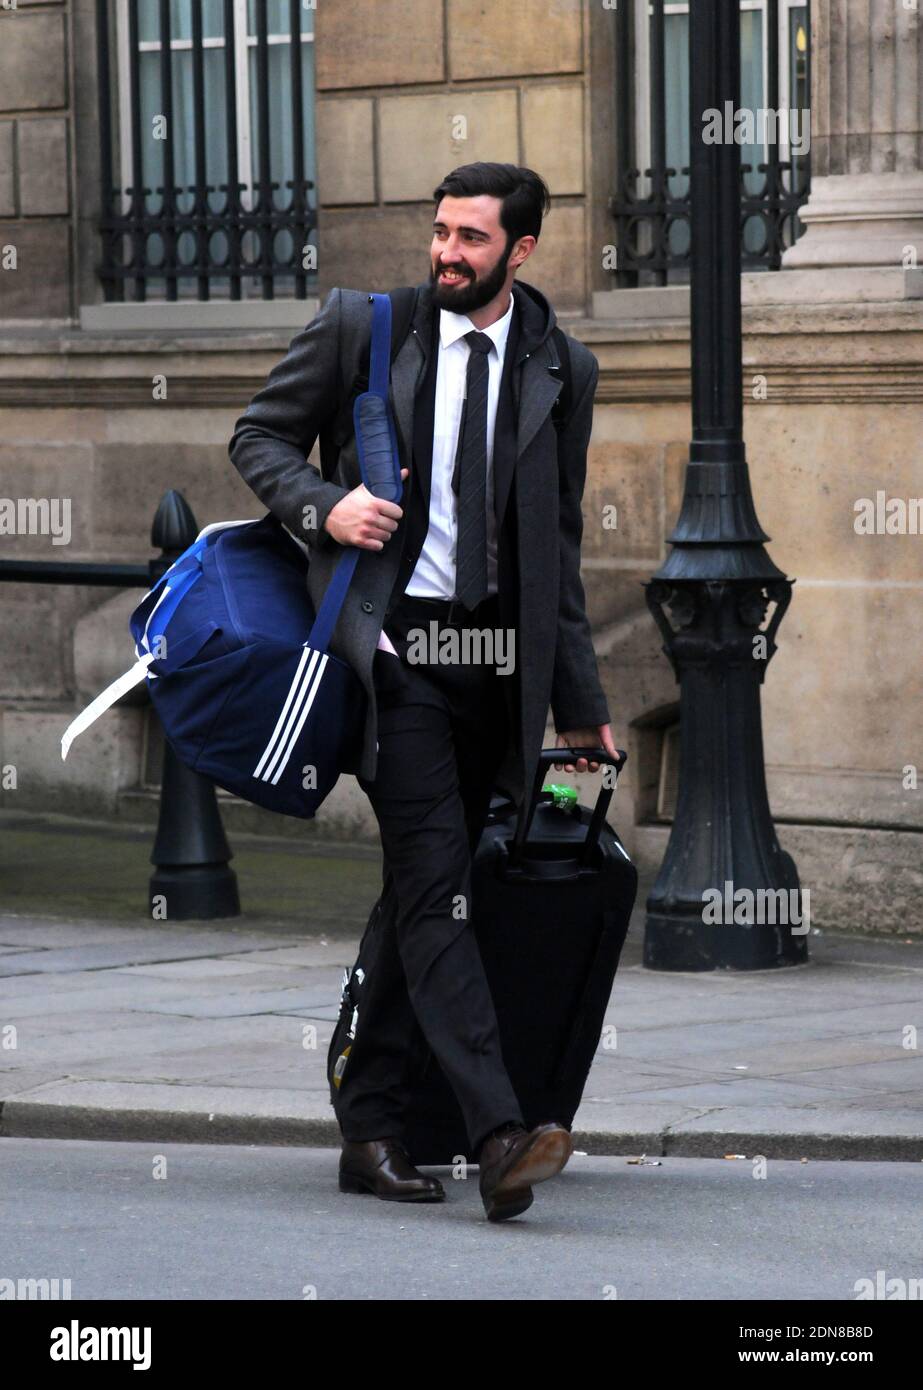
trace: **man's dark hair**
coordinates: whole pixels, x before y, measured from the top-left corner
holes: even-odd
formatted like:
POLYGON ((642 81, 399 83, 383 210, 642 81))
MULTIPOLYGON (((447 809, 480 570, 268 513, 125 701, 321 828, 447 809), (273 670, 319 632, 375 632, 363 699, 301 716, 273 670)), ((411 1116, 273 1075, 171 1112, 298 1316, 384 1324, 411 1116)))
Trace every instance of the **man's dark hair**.
POLYGON ((543 216, 551 206, 550 192, 544 180, 534 170, 505 163, 477 162, 456 168, 444 178, 433 194, 436 207, 444 196, 463 198, 487 195, 501 198, 500 223, 507 233, 507 248, 522 236, 530 235, 539 238, 543 216))

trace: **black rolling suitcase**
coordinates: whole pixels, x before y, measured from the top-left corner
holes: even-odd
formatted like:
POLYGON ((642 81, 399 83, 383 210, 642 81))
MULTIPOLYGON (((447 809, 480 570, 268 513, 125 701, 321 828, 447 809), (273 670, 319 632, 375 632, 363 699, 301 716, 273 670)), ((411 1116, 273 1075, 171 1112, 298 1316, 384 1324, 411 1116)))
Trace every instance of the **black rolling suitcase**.
MULTIPOLYGON (((528 1128, 548 1119, 572 1126, 597 1046, 637 888, 637 874, 613 828, 605 821, 613 787, 602 787, 595 808, 558 806, 553 792, 540 790, 547 765, 585 756, 611 765, 613 761, 602 749, 542 749, 533 790, 518 818, 506 798, 495 798, 473 862, 471 908, 478 942, 497 1013, 504 1059, 528 1128)), ((410 1161, 426 1165, 450 1164, 458 1154, 472 1159, 460 1109, 438 1063, 420 1033, 410 1066, 411 1097, 405 1121, 410 1161)), ((340 1012, 328 1054, 328 1078, 334 1100, 339 1076, 347 1066, 350 1039, 361 1026, 361 994, 364 971, 374 969, 374 931, 380 903, 374 908, 354 967, 345 977, 340 1012)), ((626 760, 620 753, 616 773, 626 760)))

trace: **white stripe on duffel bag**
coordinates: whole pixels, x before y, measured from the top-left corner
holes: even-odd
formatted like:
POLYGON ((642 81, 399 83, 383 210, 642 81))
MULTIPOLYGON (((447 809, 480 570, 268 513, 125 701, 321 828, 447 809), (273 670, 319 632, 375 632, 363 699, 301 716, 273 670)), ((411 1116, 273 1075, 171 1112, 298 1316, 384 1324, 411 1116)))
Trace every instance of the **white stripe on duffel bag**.
POLYGON ((289 760, 321 684, 328 655, 305 647, 276 726, 252 775, 262 780, 277 783, 289 760), (310 655, 311 660, 305 672, 305 666, 310 655))

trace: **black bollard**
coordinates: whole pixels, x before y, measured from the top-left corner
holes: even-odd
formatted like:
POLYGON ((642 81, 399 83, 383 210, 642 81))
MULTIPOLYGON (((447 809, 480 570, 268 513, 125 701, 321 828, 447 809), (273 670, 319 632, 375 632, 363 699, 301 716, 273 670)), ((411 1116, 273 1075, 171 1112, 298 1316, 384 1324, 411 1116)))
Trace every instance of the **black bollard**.
MULTIPOLYGON (((158 829, 150 858, 156 869, 149 882, 149 910, 155 921, 203 920, 241 915, 236 873, 228 866, 232 855, 223 829, 214 784, 183 764, 165 738, 158 829)), ((182 493, 172 490, 161 499, 152 526, 152 544, 163 553, 150 564, 152 586, 178 557, 194 542, 200 528, 182 493)))
POLYGON ((157 868, 150 880, 150 911, 155 920, 201 920, 241 915, 236 873, 228 866, 232 855, 223 829, 213 783, 181 764, 169 743, 165 741, 159 820, 151 861, 157 868))

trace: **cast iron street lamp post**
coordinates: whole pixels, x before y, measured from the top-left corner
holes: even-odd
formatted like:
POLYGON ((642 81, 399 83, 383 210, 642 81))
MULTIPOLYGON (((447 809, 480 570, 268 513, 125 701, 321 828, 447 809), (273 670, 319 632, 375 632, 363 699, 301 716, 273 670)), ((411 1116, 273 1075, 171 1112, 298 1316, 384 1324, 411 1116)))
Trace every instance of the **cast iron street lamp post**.
POLYGON ((646 596, 680 687, 680 761, 677 806, 666 855, 648 902, 643 963, 664 970, 754 969, 799 963, 808 958, 798 878, 793 860, 778 845, 768 803, 761 732, 760 687, 775 647, 774 636, 791 598, 791 582, 769 559, 754 508, 742 435, 741 234, 740 149, 733 139, 707 145, 702 138, 704 110, 737 108, 740 89, 739 0, 696 0, 690 7, 691 323, 693 431, 681 513, 669 540, 673 548, 664 565, 646 586, 646 596), (767 628, 760 629, 771 602, 776 606, 767 628))

